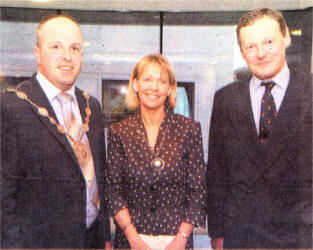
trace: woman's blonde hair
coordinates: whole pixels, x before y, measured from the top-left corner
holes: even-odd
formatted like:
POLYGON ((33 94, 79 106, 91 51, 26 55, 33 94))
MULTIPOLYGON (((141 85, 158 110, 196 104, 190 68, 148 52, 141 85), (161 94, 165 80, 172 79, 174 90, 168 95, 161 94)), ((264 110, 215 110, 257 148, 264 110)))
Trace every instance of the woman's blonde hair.
POLYGON ((139 101, 138 96, 136 91, 135 93, 133 86, 134 80, 138 80, 145 67, 149 64, 156 64, 160 66, 161 70, 166 70, 168 76, 169 84, 171 88, 170 96, 169 94, 168 99, 168 105, 173 109, 176 105, 176 95, 177 83, 175 78, 174 71, 173 67, 166 57, 160 54, 152 54, 144 57, 136 64, 132 72, 129 82, 128 89, 126 97, 126 104, 128 108, 132 110, 137 109, 139 105, 139 101))

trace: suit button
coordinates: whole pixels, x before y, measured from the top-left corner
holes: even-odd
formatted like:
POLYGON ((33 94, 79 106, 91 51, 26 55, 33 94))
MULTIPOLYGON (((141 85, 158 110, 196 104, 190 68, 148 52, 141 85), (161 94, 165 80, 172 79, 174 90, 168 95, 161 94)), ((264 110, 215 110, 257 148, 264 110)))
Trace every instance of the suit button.
POLYGON ((150 210, 153 214, 154 213, 156 212, 156 209, 153 207, 151 207, 150 210))

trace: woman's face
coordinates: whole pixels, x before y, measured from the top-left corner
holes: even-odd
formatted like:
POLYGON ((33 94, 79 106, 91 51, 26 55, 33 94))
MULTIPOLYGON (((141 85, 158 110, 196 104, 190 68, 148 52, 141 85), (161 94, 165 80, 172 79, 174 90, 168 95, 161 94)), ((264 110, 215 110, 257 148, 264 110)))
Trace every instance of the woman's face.
POLYGON ((134 81, 134 88, 138 95, 141 108, 146 108, 154 110, 159 109, 163 109, 165 101, 167 97, 171 92, 171 88, 169 83, 169 79, 167 71, 161 68, 158 64, 150 63, 145 66, 142 71, 138 79, 134 81))

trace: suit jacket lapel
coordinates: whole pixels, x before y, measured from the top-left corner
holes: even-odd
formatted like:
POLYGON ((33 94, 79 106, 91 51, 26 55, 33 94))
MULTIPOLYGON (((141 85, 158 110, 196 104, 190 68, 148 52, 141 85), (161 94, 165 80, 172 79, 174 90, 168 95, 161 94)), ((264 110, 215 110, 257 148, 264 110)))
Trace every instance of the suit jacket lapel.
MULTIPOLYGON (((87 104, 86 100, 83 96, 81 91, 77 88, 75 88, 75 93, 80 111, 81 117, 82 119, 82 123, 85 123, 86 111, 87 104)), ((96 134, 91 132, 90 131, 91 127, 89 122, 89 131, 86 133, 91 150, 92 154, 92 155, 96 155, 96 149, 94 143, 96 138, 92 137, 96 134)), ((92 112, 91 117, 94 115, 92 112)))
POLYGON ((242 82, 238 83, 237 87, 234 92, 229 95, 233 97, 229 100, 229 105, 228 107, 230 119, 233 123, 232 124, 235 129, 237 136, 240 140, 242 144, 242 148, 246 150, 248 155, 254 157, 255 146, 258 141, 258 137, 252 110, 250 97, 249 90, 249 82, 242 82))
POLYGON ((77 100, 81 115, 83 124, 85 122, 84 118, 85 120, 85 116, 86 114, 85 109, 87 105, 86 106, 86 101, 82 94, 77 87, 76 89, 75 87, 75 93, 77 100))
POLYGON ((228 107, 230 119, 232 121, 232 125, 236 134, 232 136, 238 137, 237 143, 238 143, 237 147, 244 151, 243 156, 244 154, 249 163, 249 169, 245 168, 234 170, 232 170, 236 172, 250 183, 254 182, 255 176, 259 176, 263 172, 262 163, 264 154, 263 150, 260 146, 259 139, 256 128, 254 119, 253 114, 250 96, 249 85, 249 81, 237 83, 237 88, 232 89, 233 92, 229 94, 229 103, 228 107))
POLYGON ((297 126, 300 119, 301 109, 301 105, 303 98, 303 94, 305 90, 303 89, 303 85, 297 82, 295 78, 295 74, 292 74, 288 87, 276 120, 273 124, 272 130, 269 138, 268 139, 269 144, 272 143, 278 144, 282 143, 284 144, 292 138, 295 131, 294 130, 297 126))
POLYGON ((250 185, 253 185, 258 179, 262 177, 264 173, 270 169, 282 150, 287 146, 294 136, 297 131, 298 126, 301 121, 301 109, 304 91, 303 86, 305 85, 299 84, 302 82, 297 81, 294 73, 291 73, 291 78, 277 117, 273 124, 271 133, 268 139, 262 144, 257 140, 255 147, 251 147, 254 151, 253 158, 250 158, 257 170, 251 179, 250 185))
MULTIPOLYGON (((46 108, 50 116, 53 117, 57 122, 57 119, 54 111, 50 103, 45 94, 41 88, 38 82, 36 80, 34 75, 30 82, 30 84, 24 84, 19 87, 19 91, 20 90, 26 93, 29 99, 36 104, 41 107, 46 108)), ((71 156, 77 165, 79 165, 72 148, 65 135, 59 132, 56 125, 52 124, 47 117, 45 117, 39 114, 37 108, 34 106, 30 107, 32 108, 34 112, 42 123, 56 138, 64 147, 65 149, 71 156)))
MULTIPOLYGON (((92 114, 91 112, 89 127, 89 131, 86 133, 90 147, 91 152, 93 157, 96 178, 101 178, 101 169, 97 166, 104 166, 102 165, 106 162, 100 162, 99 157, 97 157, 101 151, 102 150, 98 148, 97 140, 98 142, 99 138, 95 138, 100 135, 94 131, 94 127, 98 127, 97 128, 101 127, 102 129, 102 124, 94 124, 100 122, 101 123, 103 122, 101 117, 100 117, 95 113, 92 112, 95 110, 91 110, 92 114)), ((82 93, 82 91, 77 88, 75 88, 75 93, 80 111, 82 122, 85 123, 86 111, 87 103, 85 98, 82 93)), ((99 179, 97 179, 98 184, 99 183, 99 179)), ((104 129, 102 132, 104 133, 104 129)))
POLYGON ((277 117, 272 127, 270 136, 263 145, 260 145, 263 152, 262 154, 262 159, 259 159, 263 166, 264 171, 268 170, 273 164, 272 164, 279 155, 281 151, 288 145, 290 140, 293 138, 297 131, 299 123, 301 123, 301 110, 304 93, 303 85, 299 79, 297 81, 296 78, 295 73, 291 73, 291 78, 277 117))

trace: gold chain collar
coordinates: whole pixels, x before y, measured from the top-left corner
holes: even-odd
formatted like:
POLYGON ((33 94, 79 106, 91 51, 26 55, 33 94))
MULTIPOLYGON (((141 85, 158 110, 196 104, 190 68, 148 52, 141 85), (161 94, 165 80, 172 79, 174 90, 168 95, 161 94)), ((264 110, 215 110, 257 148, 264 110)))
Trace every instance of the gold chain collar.
MULTIPOLYGON (((40 115, 44 117, 48 118, 49 122, 57 127, 58 131, 63 134, 68 135, 64 127, 60 124, 52 117, 49 114, 47 109, 43 107, 41 107, 28 98, 27 94, 26 93, 21 91, 16 88, 8 88, 7 91, 16 94, 18 98, 19 98, 26 101, 35 107, 40 115)), ((85 133, 89 131, 89 125, 91 113, 91 110, 89 104, 89 98, 90 98, 87 92, 83 91, 83 95, 86 100, 86 106, 85 111, 86 115, 85 117, 85 121, 82 125, 82 129, 85 133)))

